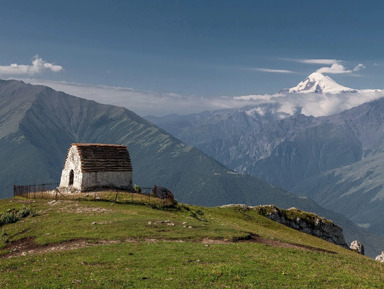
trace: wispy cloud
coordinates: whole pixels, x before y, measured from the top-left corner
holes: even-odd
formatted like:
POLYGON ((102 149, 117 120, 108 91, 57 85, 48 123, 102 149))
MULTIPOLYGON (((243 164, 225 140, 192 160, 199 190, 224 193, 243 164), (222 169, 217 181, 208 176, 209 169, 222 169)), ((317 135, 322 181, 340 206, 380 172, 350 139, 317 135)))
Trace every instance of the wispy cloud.
POLYGON ((293 73, 293 71, 281 69, 277 69, 263 68, 253 68, 252 70, 256 71, 272 73, 281 73, 285 74, 289 73, 293 73))
POLYGON ((330 65, 331 65, 342 62, 340 61, 342 60, 332 59, 290 59, 288 60, 299 62, 299 63, 312 64, 330 65))
POLYGON ((269 103, 278 104, 279 108, 277 111, 285 114, 292 115, 297 112, 299 112, 305 115, 311 115, 316 117, 323 116, 332 115, 359 105, 369 101, 384 97, 384 90, 364 90, 354 93, 328 94, 308 93, 304 94, 294 93, 267 95, 269 96, 252 95, 235 97, 235 100, 241 100, 251 102, 256 105, 263 103, 269 103))
POLYGON ((0 75, 32 75, 39 74, 45 71, 58 72, 63 70, 63 66, 53 64, 45 61, 43 59, 36 55, 33 59, 32 61, 32 65, 25 65, 13 64, 6 66, 0 66, 0 75))
POLYGON ((164 115, 174 113, 185 114, 187 113, 200 112, 204 110, 211 110, 231 107, 229 98, 224 97, 221 101, 217 101, 217 99, 200 97, 192 95, 188 96, 182 95, 175 93, 161 93, 153 91, 136 89, 124 87, 117 87, 98 85, 92 85, 60 81, 55 81, 36 79, 28 79, 22 78, 23 81, 34 84, 39 84, 51 87, 56 90, 61 91, 76 96, 106 104, 110 104, 127 108, 142 116, 149 115, 164 115))
POLYGON ((358 70, 364 69, 367 67, 362 64, 358 64, 353 70, 355 72, 360 71, 358 70))
POLYGON ((317 72, 323 73, 326 74, 346 74, 356 72, 362 69, 367 68, 362 64, 361 63, 357 65, 352 69, 348 69, 342 64, 343 62, 342 60, 334 59, 301 59, 283 58, 283 60, 291 61, 300 63, 318 65, 331 65, 329 66, 325 66, 318 69, 317 72))
POLYGON ((317 72, 321 73, 330 74, 346 74, 356 72, 366 67, 362 64, 359 64, 356 66, 351 70, 346 69, 343 65, 338 63, 334 63, 329 67, 323 67, 317 70, 317 72))

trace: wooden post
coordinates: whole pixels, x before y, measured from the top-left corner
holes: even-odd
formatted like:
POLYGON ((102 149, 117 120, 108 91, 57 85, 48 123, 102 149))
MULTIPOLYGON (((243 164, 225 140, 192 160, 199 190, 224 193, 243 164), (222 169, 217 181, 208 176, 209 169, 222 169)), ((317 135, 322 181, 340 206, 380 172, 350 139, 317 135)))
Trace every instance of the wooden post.
POLYGON ((118 194, 118 190, 116 190, 115 200, 115 204, 117 202, 118 194))

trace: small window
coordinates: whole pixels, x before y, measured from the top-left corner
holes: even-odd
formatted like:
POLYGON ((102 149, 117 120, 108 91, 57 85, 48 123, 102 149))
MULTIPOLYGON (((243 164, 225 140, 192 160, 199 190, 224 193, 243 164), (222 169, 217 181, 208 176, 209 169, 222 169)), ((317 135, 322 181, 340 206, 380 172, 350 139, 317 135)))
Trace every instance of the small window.
POLYGON ((71 170, 69 176, 69 186, 73 185, 74 179, 74 172, 75 171, 71 170))

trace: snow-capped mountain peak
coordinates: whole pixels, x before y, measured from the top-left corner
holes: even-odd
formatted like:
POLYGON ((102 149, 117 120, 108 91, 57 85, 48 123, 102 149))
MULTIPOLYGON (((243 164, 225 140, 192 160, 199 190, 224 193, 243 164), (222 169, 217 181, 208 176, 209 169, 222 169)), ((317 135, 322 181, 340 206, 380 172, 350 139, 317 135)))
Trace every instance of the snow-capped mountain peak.
POLYGON ((329 77, 318 72, 313 72, 315 73, 310 74, 306 79, 301 82, 295 87, 290 88, 288 91, 290 93, 320 93, 327 94, 325 93, 335 94, 348 92, 349 93, 357 92, 357 90, 343 86, 337 83, 329 77))

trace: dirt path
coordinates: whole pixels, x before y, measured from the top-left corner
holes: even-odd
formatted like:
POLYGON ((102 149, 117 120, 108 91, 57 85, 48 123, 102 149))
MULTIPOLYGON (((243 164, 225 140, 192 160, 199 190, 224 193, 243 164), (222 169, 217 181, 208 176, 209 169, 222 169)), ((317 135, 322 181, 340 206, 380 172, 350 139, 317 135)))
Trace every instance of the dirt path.
MULTIPOLYGON (((133 242, 137 243, 142 242, 159 242, 163 241, 170 242, 186 242, 182 240, 143 239, 127 239, 123 241, 115 240, 91 240, 79 239, 58 243, 43 245, 36 244, 31 236, 11 243, 3 249, 10 252, 0 256, 0 259, 31 255, 42 254, 51 252, 55 252, 71 250, 88 247, 102 245, 125 243, 133 242)), ((245 239, 236 241, 224 240, 215 240, 206 238, 199 242, 207 245, 212 244, 226 244, 239 242, 240 243, 257 243, 264 244, 275 247, 312 251, 316 251, 335 254, 335 252, 303 245, 286 243, 281 241, 266 239, 254 234, 245 239)))
POLYGON ((287 248, 303 250, 312 251, 322 252, 327 253, 336 254, 336 252, 331 251, 319 248, 297 244, 293 244, 284 242, 277 240, 266 239, 261 237, 257 235, 252 235, 250 240, 238 241, 240 242, 259 243, 269 245, 274 247, 287 248))

